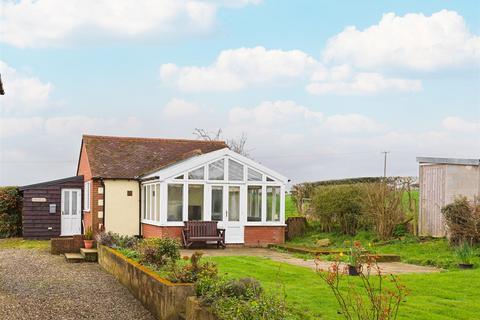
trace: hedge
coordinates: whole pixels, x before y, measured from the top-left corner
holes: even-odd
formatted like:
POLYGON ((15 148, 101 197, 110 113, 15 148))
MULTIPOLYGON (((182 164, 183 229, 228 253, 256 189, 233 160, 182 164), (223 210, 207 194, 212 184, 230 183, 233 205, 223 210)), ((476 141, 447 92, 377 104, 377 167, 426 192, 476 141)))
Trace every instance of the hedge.
POLYGON ((13 237, 22 235, 22 212, 21 214, 22 198, 19 189, 16 187, 0 187, 0 238, 13 237))

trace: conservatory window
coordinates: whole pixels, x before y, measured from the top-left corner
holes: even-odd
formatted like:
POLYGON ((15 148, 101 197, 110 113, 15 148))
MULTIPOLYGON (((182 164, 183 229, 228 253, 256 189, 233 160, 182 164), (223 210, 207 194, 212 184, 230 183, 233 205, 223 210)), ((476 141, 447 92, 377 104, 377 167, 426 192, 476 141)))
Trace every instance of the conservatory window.
POLYGON ((262 175, 261 173, 249 168, 248 169, 248 181, 262 181, 262 175))
POLYGON ((196 169, 189 172, 188 175, 188 179, 195 180, 203 180, 204 178, 204 167, 202 167, 197 169, 196 169))
POLYGON ((155 209, 155 215, 154 219, 155 221, 159 221, 160 219, 160 184, 156 184, 155 187, 156 202, 155 209))
POLYGON ((167 217, 167 221, 182 221, 183 215, 183 184, 168 184, 168 202, 167 217))
POLYGON ((212 201, 211 206, 211 217, 212 221, 222 221, 223 219, 223 186, 212 186, 211 201, 212 201))
POLYGON ((280 208, 281 198, 280 194, 281 192, 281 188, 279 187, 268 186, 267 189, 267 221, 280 221, 280 208))
POLYGON ((209 164, 208 169, 209 167, 209 180, 224 180, 224 159, 221 159, 209 164))
POLYGON ((269 177, 267 177, 266 180, 270 182, 275 181, 275 180, 269 177))
POLYGON ((204 185, 197 185, 189 184, 188 187, 188 220, 190 221, 194 220, 199 221, 203 221, 204 197, 204 185))
POLYGON ((256 221, 258 222, 262 220, 261 218, 262 204, 262 187, 260 186, 248 186, 248 190, 247 195, 248 197, 247 202, 248 200, 247 215, 247 221, 256 221))
POLYGON ((229 158, 228 175, 228 179, 232 181, 242 181, 244 178, 244 166, 237 162, 230 159, 229 158))
POLYGON ((145 201, 146 205, 145 210, 145 219, 150 220, 150 216, 151 198, 151 186, 149 185, 146 186, 145 201))
POLYGON ((180 180, 184 179, 184 175, 180 175, 174 178, 175 179, 180 180))

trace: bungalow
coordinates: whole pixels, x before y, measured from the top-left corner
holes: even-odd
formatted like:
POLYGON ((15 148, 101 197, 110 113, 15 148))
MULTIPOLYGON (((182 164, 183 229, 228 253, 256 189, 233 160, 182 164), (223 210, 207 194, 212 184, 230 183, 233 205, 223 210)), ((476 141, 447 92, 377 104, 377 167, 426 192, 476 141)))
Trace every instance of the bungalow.
POLYGON ((185 221, 217 221, 219 227, 225 228, 226 244, 264 245, 268 243, 280 243, 284 242, 285 220, 285 189, 287 178, 268 168, 230 150, 223 141, 206 141, 192 140, 118 137, 83 135, 76 176, 83 176, 83 188, 62 190, 60 235, 73 235, 90 226, 94 233, 110 231, 125 235, 140 235, 146 237, 171 237, 180 238, 185 221), (83 191, 83 201, 71 200, 71 192, 76 196, 83 191), (81 219, 72 219, 72 214, 82 210, 81 219))

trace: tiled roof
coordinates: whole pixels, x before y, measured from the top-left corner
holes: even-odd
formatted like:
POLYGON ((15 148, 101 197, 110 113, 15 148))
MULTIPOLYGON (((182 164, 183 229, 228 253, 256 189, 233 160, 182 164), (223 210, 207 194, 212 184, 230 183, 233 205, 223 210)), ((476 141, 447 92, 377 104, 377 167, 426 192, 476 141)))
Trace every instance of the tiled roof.
POLYGON ((176 139, 146 138, 100 136, 84 135, 82 142, 86 149, 91 170, 92 177, 113 178, 135 178, 162 168, 166 166, 193 156, 199 154, 204 154, 228 147, 223 141, 208 141, 176 139))

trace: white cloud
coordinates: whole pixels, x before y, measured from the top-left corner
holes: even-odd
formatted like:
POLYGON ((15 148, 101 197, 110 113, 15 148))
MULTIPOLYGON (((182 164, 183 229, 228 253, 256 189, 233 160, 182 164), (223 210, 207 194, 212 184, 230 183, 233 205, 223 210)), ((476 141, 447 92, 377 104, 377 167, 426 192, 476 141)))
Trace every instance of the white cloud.
POLYGON ((0 18, 0 41, 19 47, 40 47, 54 45, 62 45, 79 36, 90 39, 99 36, 114 38, 136 38, 140 36, 151 36, 162 37, 187 33, 201 33, 210 30, 214 24, 218 8, 222 6, 236 8, 259 2, 257 1, 239 0, 217 1, 187 0, 125 0, 121 1, 103 0, 20 0, 18 1, 1 1, 0 8, 2 14, 0 18))
POLYGON ((241 48, 229 50, 225 50, 220 53, 212 65, 205 67, 190 66, 186 67, 180 67, 172 63, 164 64, 160 67, 160 75, 161 79, 164 83, 172 85, 183 91, 233 91, 257 85, 287 82, 287 81, 300 78, 310 73, 317 65, 317 61, 313 58, 302 51, 296 50, 287 51, 281 50, 268 50, 263 47, 255 47, 253 48, 241 48))
POLYGON ((6 95, 0 97, 2 113, 7 114, 20 114, 31 113, 39 110, 47 106, 50 101, 50 96, 54 86, 50 83, 44 83, 36 77, 25 74, 9 66, 3 61, 0 60, 0 72, 2 76, 2 81, 6 95))
MULTIPOLYGON (((421 81, 417 80, 397 78, 387 78, 379 73, 368 73, 364 72, 360 73, 352 74, 347 73, 343 68, 335 72, 332 77, 325 76, 323 77, 327 80, 323 82, 311 82, 306 88, 309 93, 319 95, 327 94, 350 95, 375 94, 386 91, 395 91, 400 92, 417 91, 421 90, 422 86, 421 81)), ((313 79, 319 79, 318 75, 313 79)))
POLYGON ((366 116, 359 114, 335 114, 337 115, 328 116, 325 120, 324 127, 336 133, 344 133, 367 132, 377 132, 383 130, 384 126, 378 123, 372 119, 366 116))
POLYGON ((473 63, 478 64, 480 59, 480 37, 471 33, 468 29, 462 16, 453 11, 443 10, 428 16, 422 14, 410 13, 400 17, 392 13, 385 14, 377 25, 370 26, 364 30, 359 30, 353 26, 347 27, 340 33, 329 40, 323 54, 324 62, 329 63, 346 63, 356 67, 371 69, 385 67, 403 67, 415 70, 430 71, 441 68, 456 67, 473 63))
POLYGON ((247 124, 253 126, 268 126, 279 125, 298 122, 302 123, 310 121, 319 122, 323 117, 322 113, 311 110, 293 101, 266 101, 253 108, 245 108, 239 107, 231 109, 229 113, 229 122, 234 125, 239 124, 247 124))
POLYGON ((442 126, 446 129, 450 131, 462 132, 469 133, 479 133, 480 135, 480 113, 475 121, 470 121, 463 119, 462 118, 453 116, 447 117, 442 121, 442 126))
POLYGON ((173 98, 167 104, 163 110, 163 114, 168 118, 180 118, 191 117, 199 113, 200 109, 197 105, 181 99, 173 98))

